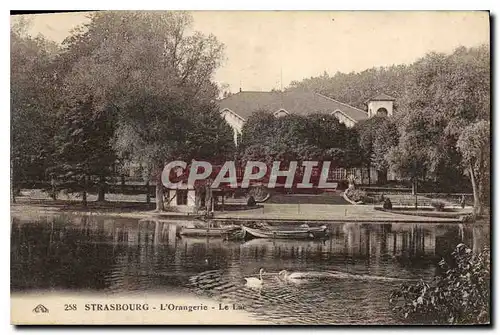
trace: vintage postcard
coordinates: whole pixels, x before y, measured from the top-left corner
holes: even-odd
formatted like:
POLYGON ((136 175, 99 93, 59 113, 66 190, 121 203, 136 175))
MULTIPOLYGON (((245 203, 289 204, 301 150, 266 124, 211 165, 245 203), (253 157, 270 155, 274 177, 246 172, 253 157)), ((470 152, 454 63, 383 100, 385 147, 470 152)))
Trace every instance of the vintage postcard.
POLYGON ((15 325, 228 325, 490 325, 490 139, 490 13, 486 11, 309 11, 100 11, 11 15, 11 267, 11 323, 15 325))

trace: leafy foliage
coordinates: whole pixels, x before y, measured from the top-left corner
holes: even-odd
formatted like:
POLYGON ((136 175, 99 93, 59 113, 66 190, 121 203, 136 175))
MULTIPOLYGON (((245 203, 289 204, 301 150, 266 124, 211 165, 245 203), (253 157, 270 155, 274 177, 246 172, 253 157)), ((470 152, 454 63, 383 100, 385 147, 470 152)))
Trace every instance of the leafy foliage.
POLYGON ((242 159, 246 161, 251 160, 258 160, 270 163, 276 160, 287 162, 294 160, 299 161, 307 161, 328 160, 333 161, 335 166, 355 166, 360 164, 358 143, 356 130, 348 128, 332 115, 315 114, 307 116, 290 115, 276 119, 271 113, 264 111, 258 111, 252 115, 242 128, 242 142, 240 147, 242 159))
MULTIPOLYGON (((63 183, 62 188, 72 192, 83 192, 84 203, 86 199, 86 193, 92 185, 97 185, 101 188, 105 187, 106 179, 113 175, 113 167, 116 160, 115 152, 112 147, 112 139, 114 135, 114 117, 111 110, 96 110, 93 105, 92 96, 87 96, 85 100, 75 99, 70 100, 63 106, 59 121, 60 127, 55 139, 55 165, 48 169, 51 176, 63 183)), ((101 189, 100 200, 105 200, 101 189)))
POLYGON ((396 126, 392 118, 376 116, 358 123, 355 127, 359 135, 358 139, 361 155, 360 159, 363 165, 369 167, 373 166, 379 171, 387 171, 389 168, 389 162, 387 156, 387 152, 397 145, 399 140, 399 134, 396 126))
POLYGON ((424 128, 420 131, 411 131, 405 132, 400 136, 398 145, 391 148, 388 152, 386 157, 389 164, 393 170, 398 171, 401 176, 414 180, 418 178, 425 178, 429 169, 429 165, 433 163, 427 157, 430 143, 426 137, 424 128))
POLYGON ((401 318, 415 322, 431 324, 470 324, 489 323, 490 317, 490 250, 486 249, 478 254, 473 254, 471 249, 463 244, 458 244, 448 261, 443 259, 439 264, 441 273, 431 282, 420 281, 414 284, 404 284, 396 290, 391 293, 390 304, 393 311, 401 318))
POLYGON ((464 165, 469 171, 471 180, 473 185, 474 199, 474 206, 477 213, 481 214, 483 204, 488 204, 490 200, 490 122, 483 120, 470 125, 464 129, 460 135, 456 145, 462 156, 462 161, 464 165))
POLYGON ((30 22, 21 20, 14 23, 10 34, 11 46, 10 52, 11 58, 11 93, 10 97, 11 109, 11 163, 13 188, 18 188, 21 181, 37 181, 46 179, 45 170, 50 163, 52 148, 52 137, 55 132, 54 124, 55 116, 53 111, 56 106, 55 80, 52 70, 52 63, 58 50, 56 46, 42 37, 33 37, 26 33, 30 22))
MULTIPOLYGON (((459 48, 449 55, 434 53, 430 53, 413 64, 408 78, 404 96, 402 96, 398 120, 399 144, 391 150, 387 156, 390 168, 412 180, 432 180, 441 188, 451 185, 456 185, 465 180, 460 162, 464 151, 457 151, 457 139, 469 125, 479 121, 489 119, 489 50, 485 45, 477 48, 459 48)), ((486 169, 481 174, 487 175, 486 169)))
POLYGON ((212 80, 212 75, 222 60, 224 46, 212 35, 204 35, 191 29, 192 17, 186 12, 152 12, 109 11, 90 13, 88 23, 76 28, 59 49, 41 37, 34 38, 26 34, 28 22, 21 20, 11 26, 11 45, 12 164, 13 185, 26 180, 57 178, 70 191, 86 190, 97 180, 101 186, 111 175, 113 170, 126 170, 138 164, 146 174, 147 179, 156 178, 158 209, 162 208, 161 184, 159 178, 164 162, 170 159, 222 159, 233 155, 234 147, 230 128, 221 117, 214 102, 218 95, 218 87, 212 80))
POLYGON ((302 81, 293 81, 287 89, 292 90, 308 90, 317 92, 361 109, 365 109, 365 101, 370 98, 380 93, 385 93, 397 97, 403 96, 406 81, 409 74, 409 66, 405 65, 397 65, 397 66, 373 68, 359 72, 343 73, 338 72, 331 76, 326 72, 319 76, 306 79, 302 81))
POLYGON ((232 139, 230 130, 219 116, 213 103, 218 94, 218 87, 211 80, 212 75, 222 59, 223 45, 212 35, 206 36, 197 32, 190 32, 192 17, 185 12, 99 12, 91 14, 89 23, 66 40, 67 52, 64 58, 71 64, 65 83, 75 95, 92 93, 95 109, 113 108, 116 112, 116 127, 114 147, 121 162, 133 162, 143 166, 144 170, 151 173, 146 179, 154 179, 157 186, 156 190, 157 210, 163 210, 163 193, 161 181, 161 172, 166 161, 174 159, 195 159, 206 158, 217 152, 220 157, 231 152, 232 139))
MULTIPOLYGON (((460 164, 463 152, 456 146, 459 137, 469 125, 482 120, 488 121, 490 117, 490 51, 488 45, 473 48, 458 47, 452 54, 430 53, 410 65, 394 66, 383 68, 373 68, 357 73, 337 73, 331 76, 326 73, 290 85, 289 90, 311 90, 350 104, 362 109, 366 100, 379 93, 386 93, 398 98, 394 110, 393 124, 387 123, 388 128, 381 130, 377 128, 383 124, 382 118, 373 118, 357 125, 363 165, 368 167, 373 165, 380 171, 393 170, 402 177, 415 181, 431 180, 438 189, 452 189, 467 182, 460 164)), ((477 180, 489 180, 489 173, 483 168, 477 180)), ((486 195, 481 201, 486 204, 486 195)))
POLYGON ((359 201, 365 202, 366 199, 367 201, 367 194, 365 191, 357 189, 352 189, 348 188, 345 192, 347 197, 351 200, 355 202, 361 202, 359 201))

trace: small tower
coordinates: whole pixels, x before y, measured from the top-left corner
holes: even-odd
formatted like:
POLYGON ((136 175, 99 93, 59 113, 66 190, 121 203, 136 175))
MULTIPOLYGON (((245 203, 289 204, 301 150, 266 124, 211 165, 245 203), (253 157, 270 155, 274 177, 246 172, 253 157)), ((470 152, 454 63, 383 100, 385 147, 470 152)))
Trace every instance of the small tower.
POLYGON ((393 115, 393 105, 395 100, 396 99, 392 97, 383 93, 369 99, 365 102, 368 107, 368 117, 371 118, 376 115, 381 116, 389 116, 389 117, 393 115))

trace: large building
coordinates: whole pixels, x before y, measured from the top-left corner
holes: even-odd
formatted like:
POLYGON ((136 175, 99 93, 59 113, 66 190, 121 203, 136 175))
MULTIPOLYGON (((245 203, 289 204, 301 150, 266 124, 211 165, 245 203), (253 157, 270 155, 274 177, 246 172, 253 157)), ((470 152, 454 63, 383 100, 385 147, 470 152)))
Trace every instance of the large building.
POLYGON ((246 91, 241 91, 219 101, 220 111, 223 116, 233 129, 236 145, 238 136, 240 135, 244 124, 253 113, 260 110, 268 111, 279 117, 291 114, 306 115, 321 113, 334 115, 341 122, 350 127, 361 121, 377 115, 392 116, 393 112, 393 104, 395 99, 385 94, 380 94, 366 101, 367 111, 349 105, 318 93, 303 91, 268 92, 246 91))
MULTIPOLYGON (((262 110, 270 112, 276 117, 281 117, 292 114, 305 115, 320 113, 333 115, 348 127, 352 127, 357 123, 377 115, 388 116, 393 116, 393 103, 395 99, 385 94, 380 94, 366 101, 367 111, 360 109, 341 102, 318 93, 301 91, 271 92, 241 91, 219 101, 220 112, 232 128, 234 132, 234 138, 236 145, 244 124, 253 113, 262 110)), ((197 200, 201 199, 194 189, 171 189, 167 191, 166 206, 183 211, 192 211, 197 209, 197 200)), ((353 175, 359 183, 373 183, 378 181, 378 172, 372 168, 371 170, 356 168, 347 169, 343 168, 335 168, 330 171, 328 179, 336 181, 345 180, 348 175, 353 175)))

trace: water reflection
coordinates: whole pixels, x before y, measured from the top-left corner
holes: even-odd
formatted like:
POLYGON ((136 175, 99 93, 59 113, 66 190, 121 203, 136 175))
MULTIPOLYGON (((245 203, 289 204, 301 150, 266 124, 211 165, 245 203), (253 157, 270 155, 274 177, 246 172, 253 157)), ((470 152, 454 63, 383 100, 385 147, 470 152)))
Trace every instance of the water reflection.
POLYGON ((435 273, 435 264, 442 257, 448 255, 458 243, 463 242, 476 251, 489 244, 489 225, 477 226, 422 224, 336 224, 331 226, 332 237, 325 241, 307 241, 253 240, 244 243, 202 238, 180 238, 177 233, 178 227, 191 224, 186 221, 141 221, 130 219, 88 216, 52 216, 35 220, 13 218, 11 240, 11 289, 15 291, 38 290, 89 290, 110 293, 129 291, 172 291, 193 290, 193 282, 198 293, 220 298, 247 301, 249 306, 270 319, 281 320, 287 316, 297 322, 313 322, 308 312, 310 304, 315 304, 316 323, 326 317, 318 308, 327 309, 330 321, 369 322, 388 322, 391 317, 387 307, 388 292, 397 285, 392 279, 409 279, 428 278, 435 273), (272 278, 279 270, 310 271, 340 274, 325 281, 311 283, 304 288, 273 286, 274 279, 267 283, 261 296, 242 288, 243 277, 257 275, 259 268, 265 268, 272 278), (262 311, 276 309, 274 304, 286 298, 295 303, 272 314, 262 311), (297 312, 299 301, 301 313, 297 312))

